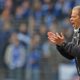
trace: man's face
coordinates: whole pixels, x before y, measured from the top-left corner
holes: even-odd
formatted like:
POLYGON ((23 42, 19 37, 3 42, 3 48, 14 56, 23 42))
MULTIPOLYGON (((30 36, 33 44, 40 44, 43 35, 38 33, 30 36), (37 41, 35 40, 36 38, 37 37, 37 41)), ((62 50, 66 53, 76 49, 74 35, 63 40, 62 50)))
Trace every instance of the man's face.
POLYGON ((80 20, 79 11, 77 9, 73 9, 72 12, 70 20, 71 23, 74 28, 79 28, 80 26, 80 20))

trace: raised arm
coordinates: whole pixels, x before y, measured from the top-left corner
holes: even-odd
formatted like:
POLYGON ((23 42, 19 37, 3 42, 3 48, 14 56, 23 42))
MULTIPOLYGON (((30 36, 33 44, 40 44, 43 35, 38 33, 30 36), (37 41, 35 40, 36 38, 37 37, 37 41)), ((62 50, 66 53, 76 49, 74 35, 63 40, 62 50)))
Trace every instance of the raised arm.
POLYGON ((62 56, 66 57, 68 59, 74 59, 74 58, 73 54, 69 53, 72 51, 70 51, 72 44, 70 43, 66 43, 64 37, 62 33, 60 34, 56 33, 48 32, 48 38, 52 43, 56 45, 58 50, 62 56))

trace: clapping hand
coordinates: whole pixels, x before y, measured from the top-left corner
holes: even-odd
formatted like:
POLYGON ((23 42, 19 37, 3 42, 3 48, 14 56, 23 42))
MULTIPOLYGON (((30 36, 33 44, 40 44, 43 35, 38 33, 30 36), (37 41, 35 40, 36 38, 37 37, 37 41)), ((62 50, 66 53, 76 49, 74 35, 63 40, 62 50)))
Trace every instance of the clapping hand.
POLYGON ((60 33, 56 33, 48 32, 48 39, 53 43, 56 45, 61 45, 64 41, 64 37, 62 33, 58 34, 60 33))

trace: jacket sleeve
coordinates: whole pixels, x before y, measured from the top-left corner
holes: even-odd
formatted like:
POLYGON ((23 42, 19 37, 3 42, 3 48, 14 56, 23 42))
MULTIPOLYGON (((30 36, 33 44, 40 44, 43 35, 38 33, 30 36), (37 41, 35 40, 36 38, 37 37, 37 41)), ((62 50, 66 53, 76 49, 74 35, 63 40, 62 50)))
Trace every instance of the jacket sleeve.
MULTIPOLYGON (((57 45, 57 48, 61 55, 70 60, 74 59, 75 56, 73 55, 75 52, 73 53, 73 49, 72 46, 74 45, 70 43, 65 43, 64 45, 59 46, 57 45), (73 54, 70 53, 73 53, 73 54)), ((75 50, 74 51, 75 51, 75 50)))
POLYGON ((63 46, 66 51, 71 55, 75 57, 80 57, 80 44, 78 45, 72 42, 68 43, 67 44, 63 46))

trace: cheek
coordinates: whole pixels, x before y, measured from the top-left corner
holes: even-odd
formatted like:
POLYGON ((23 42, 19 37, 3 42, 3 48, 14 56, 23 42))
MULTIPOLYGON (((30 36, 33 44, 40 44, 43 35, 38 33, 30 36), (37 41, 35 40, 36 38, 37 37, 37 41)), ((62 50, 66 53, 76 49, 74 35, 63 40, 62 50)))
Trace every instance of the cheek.
POLYGON ((77 19, 76 17, 75 22, 77 22, 78 24, 79 20, 78 17, 77 19))
POLYGON ((79 21, 79 17, 77 16, 73 19, 78 22, 79 21))
POLYGON ((70 21, 73 22, 77 19, 75 18, 70 18, 70 21))
POLYGON ((75 23, 78 22, 79 19, 77 18, 73 18, 73 20, 75 23))

